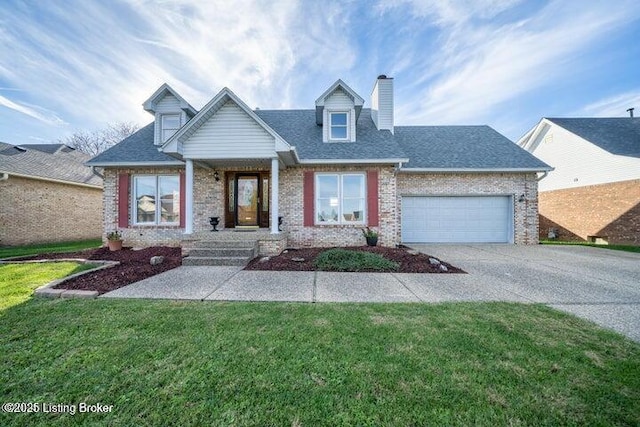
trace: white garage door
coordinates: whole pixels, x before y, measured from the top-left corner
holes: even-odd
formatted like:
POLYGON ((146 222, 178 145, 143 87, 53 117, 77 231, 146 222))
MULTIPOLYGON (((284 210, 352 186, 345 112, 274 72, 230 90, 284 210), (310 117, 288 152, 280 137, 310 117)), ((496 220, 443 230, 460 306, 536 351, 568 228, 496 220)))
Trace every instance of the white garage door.
POLYGON ((402 201, 401 224, 402 241, 408 243, 486 243, 501 242, 508 243, 512 241, 512 198, 508 196, 467 196, 463 197, 403 197, 402 201))

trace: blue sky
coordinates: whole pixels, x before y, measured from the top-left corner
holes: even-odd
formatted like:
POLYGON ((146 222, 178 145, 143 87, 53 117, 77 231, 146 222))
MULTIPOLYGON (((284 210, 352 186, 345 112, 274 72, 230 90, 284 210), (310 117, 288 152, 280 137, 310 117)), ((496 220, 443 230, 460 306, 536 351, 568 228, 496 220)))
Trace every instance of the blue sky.
POLYGON ((396 124, 488 124, 515 141, 543 116, 626 116, 626 109, 635 105, 640 116, 640 7, 636 1, 400 0, 372 1, 259 1, 135 0, 113 1, 70 0, 26 1, 5 0, 0 3, 0 141, 16 144, 52 142, 79 130, 95 130, 114 122, 127 121, 144 125, 153 119, 140 105, 165 81, 198 109, 226 85, 253 108, 313 108, 315 99, 339 77, 367 100, 376 76, 383 73, 395 78, 396 124))

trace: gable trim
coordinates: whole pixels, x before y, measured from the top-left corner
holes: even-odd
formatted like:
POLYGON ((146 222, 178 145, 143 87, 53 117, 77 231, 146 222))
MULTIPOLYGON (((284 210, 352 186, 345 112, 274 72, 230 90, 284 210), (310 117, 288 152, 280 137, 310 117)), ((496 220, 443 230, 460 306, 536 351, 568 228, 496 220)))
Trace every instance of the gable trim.
POLYGON ((24 174, 5 171, 0 171, 0 173, 8 178, 15 176, 21 178, 37 180, 42 181, 53 182, 63 184, 83 187, 102 190, 104 186, 100 185, 90 184, 72 181, 63 180, 57 179, 24 174))
POLYGON ((164 97, 165 93, 169 93, 179 100, 181 109, 186 112, 193 116, 197 114, 197 110, 193 107, 171 87, 167 83, 163 83, 143 104, 144 110, 154 115, 156 111, 156 105, 159 99, 160 98, 164 97))
POLYGON ((182 143, 214 115, 216 111, 222 107, 227 101, 231 100, 245 113, 275 139, 275 151, 290 151, 293 147, 288 143, 253 111, 236 95, 229 88, 225 87, 215 96, 188 122, 177 132, 163 144, 159 147, 161 152, 182 154, 182 143), (209 113, 215 109, 213 113, 209 115, 209 113))
POLYGON ((316 108, 316 122, 318 125, 322 125, 324 120, 323 116, 324 106, 327 97, 329 97, 336 89, 341 88, 353 101, 356 114, 355 120, 357 121, 364 103, 364 99, 361 97, 342 80, 338 79, 335 83, 328 88, 315 102, 316 108))

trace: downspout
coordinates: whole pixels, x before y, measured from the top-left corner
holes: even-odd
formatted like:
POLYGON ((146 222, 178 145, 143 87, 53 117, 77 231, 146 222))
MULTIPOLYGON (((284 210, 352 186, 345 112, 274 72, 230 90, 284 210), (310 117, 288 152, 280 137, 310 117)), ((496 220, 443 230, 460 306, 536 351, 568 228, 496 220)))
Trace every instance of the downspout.
POLYGON ((92 166, 91 169, 93 174, 97 175, 98 176, 102 179, 104 179, 104 175, 98 172, 96 166, 92 166))
POLYGON ((536 178, 537 183, 538 182, 545 178, 548 174, 549 173, 548 171, 544 171, 542 175, 541 176, 536 178))
POLYGON ((398 174, 397 173, 402 169, 402 162, 398 162, 397 166, 394 169, 394 176, 398 174))

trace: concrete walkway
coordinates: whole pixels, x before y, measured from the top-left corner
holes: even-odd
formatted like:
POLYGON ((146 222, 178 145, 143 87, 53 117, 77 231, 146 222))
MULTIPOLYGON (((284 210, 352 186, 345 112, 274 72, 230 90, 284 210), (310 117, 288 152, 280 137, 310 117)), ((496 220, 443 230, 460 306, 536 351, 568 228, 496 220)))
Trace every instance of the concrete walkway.
POLYGON ((105 298, 137 298, 250 301, 348 302, 434 302, 457 301, 507 301, 529 303, 543 303, 574 314, 622 333, 640 343, 640 254, 576 246, 453 245, 415 245, 416 249, 439 258, 465 270, 467 274, 348 273, 245 271, 237 267, 180 267, 105 294, 105 298))

